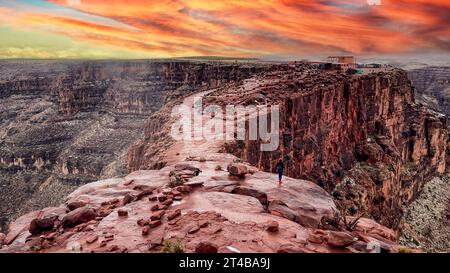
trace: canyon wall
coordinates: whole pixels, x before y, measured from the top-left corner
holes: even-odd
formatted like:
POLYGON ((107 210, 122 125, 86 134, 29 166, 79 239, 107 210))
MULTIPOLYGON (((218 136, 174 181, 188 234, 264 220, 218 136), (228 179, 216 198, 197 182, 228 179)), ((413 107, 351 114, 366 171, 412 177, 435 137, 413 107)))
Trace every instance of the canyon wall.
POLYGON ((279 71, 267 73, 223 93, 218 92, 209 94, 209 103, 224 103, 228 101, 253 102, 264 104, 280 104, 280 148, 273 152, 260 152, 260 141, 237 141, 225 144, 225 151, 233 153, 261 169, 274 172, 277 161, 283 158, 285 165, 285 175, 314 181, 332 194, 341 210, 353 215, 363 214, 371 217, 385 225, 393 227, 397 227, 404 206, 410 203, 422 189, 425 182, 434 176, 445 173, 447 168, 446 164, 448 135, 447 120, 445 116, 415 103, 412 85, 404 71, 396 70, 391 72, 360 76, 335 73, 325 73, 312 68, 290 67, 279 71))
POLYGON ((429 107, 442 112, 450 119, 450 67, 425 67, 408 71, 408 76, 412 82, 415 88, 415 94, 418 100, 424 103, 429 107))
MULTIPOLYGON (((412 82, 414 87, 416 100, 427 107, 436 111, 442 112, 446 115, 450 125, 450 66, 428 66, 430 67, 417 68, 408 71, 408 76, 412 82)), ((450 140, 448 144, 447 166, 450 166, 450 140)))
POLYGON ((18 215, 32 210, 59 203, 63 197, 80 185, 103 178, 127 174, 126 156, 129 146, 142 136, 144 122, 148 116, 162 107, 165 103, 174 99, 202 89, 245 78, 262 69, 263 65, 250 65, 243 63, 221 63, 169 60, 144 61, 2 61, 0 69, 0 186, 2 199, 0 203, 0 228, 5 229, 8 221, 18 215))

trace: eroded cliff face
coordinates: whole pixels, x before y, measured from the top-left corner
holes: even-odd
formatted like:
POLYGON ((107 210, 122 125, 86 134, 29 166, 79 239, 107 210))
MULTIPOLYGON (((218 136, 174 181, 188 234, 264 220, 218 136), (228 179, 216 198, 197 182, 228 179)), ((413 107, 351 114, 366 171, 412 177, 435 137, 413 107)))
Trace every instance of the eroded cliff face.
POLYGON ((450 120, 450 81, 449 77, 450 73, 450 67, 444 67, 427 67, 415 69, 408 71, 408 76, 411 80, 415 88, 415 92, 417 99, 433 109, 443 112, 450 120))
POLYGON ((255 64, 251 65, 227 63, 190 62, 186 61, 151 61, 117 62, 106 61, 85 63, 81 65, 71 65, 68 72, 59 76, 53 86, 52 90, 56 97, 61 110, 68 114, 101 106, 119 113, 149 114, 159 109, 168 101, 173 98, 184 96, 194 91, 204 88, 214 87, 227 82, 240 80, 248 77, 252 74, 261 70, 264 66, 255 64))
POLYGON ((351 215, 365 214, 385 225, 397 227, 402 211, 402 207, 410 203, 422 189, 425 182, 435 175, 442 174, 446 171, 446 156, 448 133, 446 117, 415 103, 412 86, 404 71, 396 70, 392 72, 357 76, 321 72, 312 68, 298 67, 290 67, 275 72, 267 73, 249 80, 241 86, 230 89, 223 93, 219 92, 209 94, 209 103, 225 104, 230 101, 253 102, 264 104, 280 104, 280 148, 273 152, 260 152, 260 141, 238 141, 225 144, 225 150, 238 156, 263 170, 275 172, 275 165, 280 158, 285 160, 285 172, 287 176, 306 179, 317 183, 333 195, 342 211, 351 215))
POLYGON ((0 178, 2 201, 0 205, 0 227, 4 229, 9 219, 28 211, 59 203, 62 198, 81 184, 104 178, 127 174, 126 157, 129 146, 142 136, 144 122, 150 114, 160 109, 166 102, 198 90, 245 78, 263 68, 263 65, 250 65, 230 63, 216 63, 166 60, 168 61, 2 61, 0 71, 0 178))

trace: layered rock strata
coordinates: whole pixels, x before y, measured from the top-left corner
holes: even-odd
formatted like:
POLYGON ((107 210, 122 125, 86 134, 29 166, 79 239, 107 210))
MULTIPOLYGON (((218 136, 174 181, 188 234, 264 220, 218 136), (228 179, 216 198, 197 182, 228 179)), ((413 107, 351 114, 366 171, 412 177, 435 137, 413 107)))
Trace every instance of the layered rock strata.
POLYGON ((415 94, 418 100, 427 105, 427 106, 444 113, 449 119, 450 117, 450 67, 425 67, 408 71, 408 76, 412 82, 415 88, 415 94))
POLYGON ((280 148, 272 152, 262 152, 260 148, 261 142, 249 140, 229 142, 224 145, 224 150, 234 154, 262 170, 274 172, 277 161, 282 158, 285 163, 285 175, 314 181, 333 195, 341 210, 353 215, 366 215, 389 227, 397 227, 402 213, 402 208, 413 200, 421 191, 426 181, 447 171, 448 151, 448 127, 446 117, 415 102, 413 88, 404 71, 396 70, 390 72, 359 76, 336 73, 325 73, 312 67, 300 66, 287 66, 280 70, 266 73, 247 80, 241 85, 208 94, 205 99, 209 103, 225 105, 232 101, 242 105, 257 104, 280 105, 280 148))

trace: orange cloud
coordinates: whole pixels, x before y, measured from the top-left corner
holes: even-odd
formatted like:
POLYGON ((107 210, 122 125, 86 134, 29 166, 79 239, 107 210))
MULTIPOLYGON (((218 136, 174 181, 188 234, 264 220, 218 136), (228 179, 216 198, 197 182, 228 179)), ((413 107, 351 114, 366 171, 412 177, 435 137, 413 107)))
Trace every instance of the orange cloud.
MULTIPOLYGON (((381 0, 382 6, 369 6, 365 0, 329 0, 317 1, 295 0, 215 1, 205 0, 176 0, 154 1, 150 0, 104 1, 98 0, 80 1, 81 5, 69 6, 66 0, 53 0, 49 2, 77 11, 81 13, 107 19, 121 24, 108 24, 94 18, 61 14, 43 14, 32 9, 22 12, 13 19, 3 19, 14 25, 22 24, 31 28, 39 28, 93 44, 157 53, 163 57, 170 56, 201 55, 244 56, 326 54, 336 52, 345 52, 357 54, 376 53, 391 53, 425 51, 450 51, 450 2, 446 0, 381 0)), ((5 8, 0 7, 0 13, 5 13, 5 8)))

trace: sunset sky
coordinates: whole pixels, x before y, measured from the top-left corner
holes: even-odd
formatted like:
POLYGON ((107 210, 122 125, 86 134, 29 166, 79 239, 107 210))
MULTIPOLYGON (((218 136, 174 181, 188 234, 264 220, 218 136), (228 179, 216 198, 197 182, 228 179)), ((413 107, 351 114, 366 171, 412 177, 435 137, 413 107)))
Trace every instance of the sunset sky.
POLYGON ((107 1, 95 0, 26 0, 20 1, 0 0, 0 58, 154 58, 188 56, 211 56, 271 58, 285 56, 313 56, 331 54, 353 54, 357 55, 419 53, 450 53, 450 0, 444 0, 281 0, 224 1, 214 0, 111 0, 107 1), (381 2, 381 5, 369 5, 368 2, 381 2))

